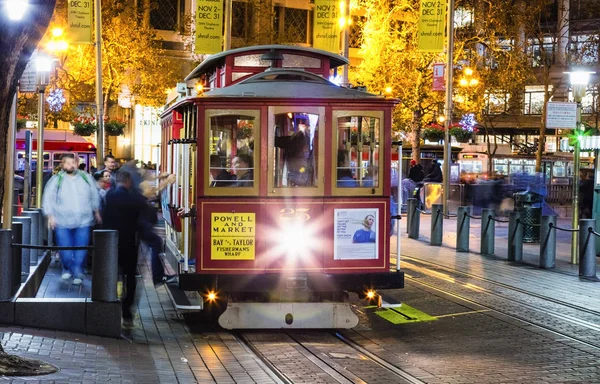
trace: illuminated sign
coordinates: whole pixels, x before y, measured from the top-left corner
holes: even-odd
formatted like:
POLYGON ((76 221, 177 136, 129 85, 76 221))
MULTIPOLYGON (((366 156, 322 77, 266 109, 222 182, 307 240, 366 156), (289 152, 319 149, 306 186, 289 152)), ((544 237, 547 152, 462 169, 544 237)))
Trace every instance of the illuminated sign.
POLYGON ((421 52, 442 52, 444 49, 444 44, 446 21, 446 1, 441 1, 421 0, 418 37, 418 45, 417 50, 421 52))
POLYGON ((255 260, 255 213, 211 213, 211 260, 255 260))
POLYGON ((546 128, 563 129, 574 129, 577 124, 577 103, 567 102, 548 102, 547 105, 546 124, 546 128))

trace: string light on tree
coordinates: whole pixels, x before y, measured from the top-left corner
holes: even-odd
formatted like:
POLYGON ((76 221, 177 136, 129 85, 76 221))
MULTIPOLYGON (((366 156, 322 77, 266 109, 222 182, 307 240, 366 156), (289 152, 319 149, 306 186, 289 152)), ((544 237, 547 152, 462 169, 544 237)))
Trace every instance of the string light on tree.
POLYGON ((56 113, 61 112, 66 102, 66 98, 64 97, 63 90, 59 88, 55 88, 50 91, 46 99, 50 111, 56 113))
POLYGON ((477 123, 475 119, 474 114, 466 114, 464 115, 463 115, 459 124, 465 129, 469 131, 473 132, 477 123))

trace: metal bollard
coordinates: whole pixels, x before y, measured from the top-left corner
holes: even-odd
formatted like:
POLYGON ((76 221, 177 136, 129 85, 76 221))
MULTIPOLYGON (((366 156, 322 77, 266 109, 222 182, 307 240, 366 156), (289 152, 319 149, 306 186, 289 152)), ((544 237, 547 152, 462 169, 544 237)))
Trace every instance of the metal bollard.
POLYGON ((0 301, 8 301, 12 299, 13 271, 13 257, 11 248, 12 238, 12 231, 7 229, 0 229, 0 301))
POLYGON ((540 268, 550 269, 555 267, 556 251, 556 230, 550 228, 550 224, 556 226, 557 217, 554 215, 544 215, 541 217, 540 238, 540 257, 539 264, 540 268))
POLYGON ((443 211, 443 204, 432 204, 431 232, 430 245, 434 246, 438 246, 442 245, 443 235, 443 218, 444 220, 443 211))
MULTIPOLYGON (((22 223, 23 227, 22 236, 22 244, 30 244, 31 238, 31 218, 23 216, 16 216, 18 217, 13 217, 13 221, 22 223)), ((21 264, 22 272, 29 272, 30 264, 30 249, 22 248, 21 251, 21 264)))
POLYGON ((12 216, 14 217, 18 215, 18 205, 19 193, 19 189, 13 189, 13 199, 12 212, 12 216))
MULTIPOLYGON (((38 234, 39 244, 42 246, 47 238, 47 229, 48 227, 46 218, 43 213, 43 209, 41 208, 37 208, 35 209, 39 214, 39 218, 38 216, 39 224, 39 229, 40 229, 38 234)), ((41 255, 44 251, 37 252, 41 255)))
MULTIPOLYGON (((17 291, 21 283, 22 270, 21 261, 21 249, 14 247, 10 246, 12 257, 12 269, 13 267, 12 280, 13 294, 17 291)), ((12 243, 21 243, 22 241, 23 224, 19 222, 12 222, 12 243)))
POLYGON ((586 278, 596 279, 596 259, 595 246, 596 236, 589 232, 589 228, 595 230, 595 219, 581 219, 579 222, 579 255, 580 259, 579 276, 586 278))
POLYGON ((480 250, 482 255, 494 255, 495 237, 495 222, 490 217, 494 217, 494 210, 492 209, 486 208, 481 210, 481 245, 480 250))
POLYGON ((511 261, 521 262, 523 255, 523 239, 524 225, 521 221, 521 213, 517 211, 511 211, 509 214, 508 239, 508 260, 511 261))
POLYGON ((117 286, 118 264, 118 231, 114 230, 93 230, 93 247, 92 288, 92 293, 91 297, 93 301, 112 302, 117 301, 117 286))
POLYGON ((469 252, 470 221, 470 217, 465 215, 471 215, 472 210, 472 206, 459 206, 457 212, 457 228, 456 251, 459 252, 469 252))
MULTIPOLYGON (((31 218, 31 245, 41 245, 39 242, 39 230, 40 232, 39 223, 39 212, 32 210, 23 211, 21 215, 31 218)), ((31 250, 30 255, 30 259, 32 265, 37 265, 38 260, 39 250, 31 250)))
POLYGON ((408 205, 408 212, 407 217, 409 218, 409 222, 408 226, 409 228, 408 237, 414 239, 418 239, 419 237, 420 217, 420 213, 417 209, 417 199, 407 199, 408 205))

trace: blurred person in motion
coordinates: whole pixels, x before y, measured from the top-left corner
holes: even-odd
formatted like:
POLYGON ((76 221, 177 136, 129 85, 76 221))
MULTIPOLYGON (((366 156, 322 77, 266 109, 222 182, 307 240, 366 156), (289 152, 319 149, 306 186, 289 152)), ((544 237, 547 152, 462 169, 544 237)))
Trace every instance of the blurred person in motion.
POLYGON ((429 167, 427 176, 422 180, 426 182, 441 183, 443 180, 443 176, 442 172, 441 167, 437 159, 433 159, 431 166, 429 167))
POLYGON ((94 176, 100 197, 100 205, 101 211, 105 203, 107 191, 109 190, 111 185, 110 180, 111 175, 109 171, 105 170, 101 170, 103 171, 95 172, 94 176))
MULTIPOLYGON (((101 223, 100 210, 100 197, 96 185, 90 175, 77 169, 77 163, 75 158, 72 154, 62 155, 61 160, 62 170, 49 180, 43 195, 43 212, 47 217, 50 228, 54 230, 55 239, 58 246, 85 246, 89 245, 91 229, 95 222, 101 223)), ((63 268, 62 279, 67 280, 74 276, 73 284, 80 285, 84 277, 83 268, 87 254, 87 250, 61 250, 59 254, 63 268)))
POLYGON ((126 290, 125 297, 122 302, 122 310, 123 322, 126 327, 133 327, 133 313, 131 308, 134 302, 136 286, 136 271, 138 256, 138 247, 136 236, 139 231, 142 216, 147 204, 145 200, 141 194, 133 192, 133 176, 129 170, 123 169, 116 174, 116 187, 108 191, 106 195, 106 203, 103 213, 103 223, 104 229, 118 230, 118 263, 122 273, 125 277, 125 286, 126 290))
POLYGON ((419 182, 423 181, 424 177, 424 172, 422 166, 416 162, 413 158, 410 162, 410 167, 408 177, 402 180, 402 203, 404 206, 407 202, 407 199, 413 197, 414 190, 419 182))

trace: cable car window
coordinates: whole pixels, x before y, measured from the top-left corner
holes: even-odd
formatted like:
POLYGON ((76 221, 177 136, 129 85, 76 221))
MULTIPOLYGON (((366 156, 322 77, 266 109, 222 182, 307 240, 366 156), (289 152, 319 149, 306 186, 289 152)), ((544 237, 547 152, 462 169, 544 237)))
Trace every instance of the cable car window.
POLYGON ((367 116, 344 116, 337 119, 338 128, 337 133, 336 186, 339 188, 375 188, 379 187, 379 149, 380 119, 375 117, 367 116))
POLYGON ((254 154, 255 134, 255 124, 258 120, 253 116, 232 114, 230 115, 214 116, 210 118, 209 143, 209 184, 210 188, 225 187, 254 187, 254 168, 255 158, 254 154))
POLYGON ((275 188, 288 187, 316 187, 318 178, 317 170, 318 158, 318 133, 319 115, 308 113, 290 112, 274 114, 275 129, 273 179, 273 184, 275 188))

